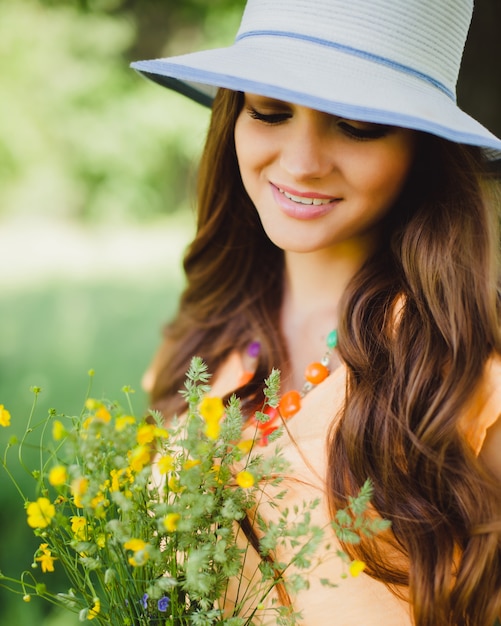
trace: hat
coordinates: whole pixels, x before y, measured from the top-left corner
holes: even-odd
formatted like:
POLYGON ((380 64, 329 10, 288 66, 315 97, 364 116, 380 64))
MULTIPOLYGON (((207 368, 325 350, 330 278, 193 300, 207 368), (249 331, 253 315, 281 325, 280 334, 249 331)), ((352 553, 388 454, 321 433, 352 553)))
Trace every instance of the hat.
POLYGON ((231 46, 160 59, 134 62, 132 67, 154 81, 209 106, 218 87, 257 94, 301 105, 350 119, 401 126, 431 133, 455 142, 480 146, 486 149, 490 158, 501 158, 501 140, 458 107, 456 101, 456 82, 473 8, 473 0, 248 0, 235 41, 231 46))

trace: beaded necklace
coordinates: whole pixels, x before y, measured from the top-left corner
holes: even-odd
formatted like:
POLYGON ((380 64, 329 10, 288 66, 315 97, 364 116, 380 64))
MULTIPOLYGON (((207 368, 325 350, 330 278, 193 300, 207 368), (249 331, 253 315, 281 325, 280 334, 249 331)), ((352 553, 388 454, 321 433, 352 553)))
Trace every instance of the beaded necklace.
MULTIPOLYGON (((330 373, 329 367, 333 351, 337 347, 338 339, 337 330, 331 330, 326 339, 326 352, 320 360, 310 363, 305 370, 305 381, 300 391, 296 390, 291 390, 282 395, 277 407, 266 407, 264 413, 269 416, 269 420, 263 423, 255 418, 251 418, 250 423, 256 426, 259 432, 258 443, 263 446, 267 445, 269 436, 280 427, 282 420, 287 420, 294 416, 301 408, 301 402, 303 397, 328 377, 330 373)), ((255 366, 260 352, 260 345, 259 341, 252 341, 246 351, 246 358, 255 366)), ((254 373, 253 369, 246 368, 239 382, 241 386, 248 382, 252 377, 254 373)))

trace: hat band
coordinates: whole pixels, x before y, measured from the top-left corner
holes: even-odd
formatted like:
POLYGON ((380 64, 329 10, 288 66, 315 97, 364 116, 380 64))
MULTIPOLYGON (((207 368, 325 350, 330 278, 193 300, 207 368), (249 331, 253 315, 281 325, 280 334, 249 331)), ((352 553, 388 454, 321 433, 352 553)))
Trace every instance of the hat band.
POLYGON ((455 94, 442 83, 429 75, 404 64, 399 63, 385 57, 368 52, 367 51, 333 41, 323 39, 312 36, 292 32, 269 30, 256 30, 243 32, 236 37, 236 42, 249 37, 263 36, 282 37, 301 40, 332 48, 347 54, 368 60, 391 68, 416 77, 431 84, 444 93, 455 102, 456 98, 455 94))

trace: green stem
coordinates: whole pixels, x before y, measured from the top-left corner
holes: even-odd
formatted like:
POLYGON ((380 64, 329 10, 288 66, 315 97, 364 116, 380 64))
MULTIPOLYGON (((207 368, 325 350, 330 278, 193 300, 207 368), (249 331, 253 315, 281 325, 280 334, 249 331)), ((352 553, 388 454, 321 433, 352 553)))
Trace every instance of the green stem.
POLYGON ((29 469, 24 462, 22 456, 22 449, 28 434, 32 432, 31 423, 34 415, 37 402, 38 395, 40 392, 40 388, 34 386, 33 390, 34 394, 34 398, 29 416, 27 425, 24 433, 19 445, 18 454, 19 463, 27 473, 31 475, 31 473, 29 469))
POLYGON ((133 409, 129 391, 128 388, 124 388, 123 390, 126 396, 130 414, 133 415, 134 415, 134 411, 133 409))
POLYGON ((13 475, 10 471, 7 465, 6 458, 8 446, 5 452, 5 453, 4 457, 2 461, 2 465, 5 471, 9 477, 12 483, 20 495, 24 503, 28 500, 27 499, 13 475))
POLYGON ((89 399, 92 388, 92 384, 94 375, 94 371, 93 370, 89 370, 89 380, 87 390, 85 396, 84 404, 81 411, 80 416, 81 418, 84 413, 85 409, 85 402, 89 399))

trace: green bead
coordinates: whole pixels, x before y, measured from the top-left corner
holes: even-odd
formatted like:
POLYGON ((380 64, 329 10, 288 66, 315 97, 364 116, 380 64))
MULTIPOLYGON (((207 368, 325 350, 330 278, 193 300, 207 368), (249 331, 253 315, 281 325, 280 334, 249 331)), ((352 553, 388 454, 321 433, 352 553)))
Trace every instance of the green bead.
POLYGON ((337 347, 338 339, 338 335, 337 330, 333 330, 328 334, 326 342, 328 348, 332 350, 333 349, 337 347))

